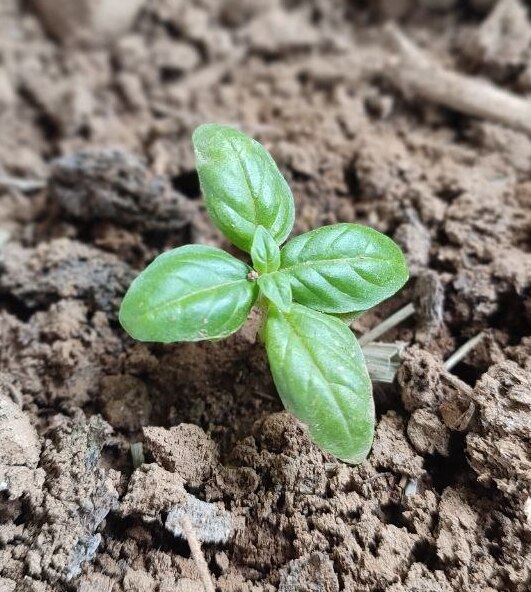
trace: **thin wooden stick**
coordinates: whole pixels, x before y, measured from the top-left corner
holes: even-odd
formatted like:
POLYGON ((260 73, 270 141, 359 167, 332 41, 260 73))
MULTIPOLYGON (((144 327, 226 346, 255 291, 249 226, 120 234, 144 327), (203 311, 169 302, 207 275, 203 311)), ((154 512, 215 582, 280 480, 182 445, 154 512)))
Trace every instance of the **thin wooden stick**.
POLYGON ((406 94, 413 94, 432 102, 439 104, 468 115, 493 121, 531 134, 531 101, 499 88, 487 80, 469 76, 452 71, 439 64, 405 35, 396 25, 390 23, 384 28, 389 39, 397 54, 390 59, 384 74, 406 94))
POLYGON ((215 590, 209 570, 198 539, 189 517, 186 514, 182 519, 182 528, 187 540, 193 558, 197 566, 205 591, 206 592, 215 592, 215 590))
POLYGON ((14 189, 26 193, 34 192, 44 188, 46 184, 45 180, 33 179, 25 179, 4 175, 0 175, 0 188, 5 189, 14 189))
POLYGON ((413 303, 410 303, 399 310, 359 338, 358 341, 362 347, 376 340, 388 331, 406 319, 413 314, 414 314, 415 310, 413 303))
POLYGON ((445 369, 450 370, 458 363, 474 348, 486 337, 485 333, 481 332, 467 341, 452 354, 444 363, 445 369))

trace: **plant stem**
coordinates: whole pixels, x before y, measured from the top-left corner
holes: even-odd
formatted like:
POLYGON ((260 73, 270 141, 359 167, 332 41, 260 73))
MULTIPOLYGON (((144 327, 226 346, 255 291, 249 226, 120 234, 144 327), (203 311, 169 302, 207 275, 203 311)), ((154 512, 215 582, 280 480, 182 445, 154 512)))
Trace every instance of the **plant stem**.
POLYGON ((205 591, 206 592, 215 592, 215 590, 209 570, 198 539, 189 517, 185 515, 182 520, 182 527, 188 543, 191 553, 199 572, 205 591))
POLYGON ((260 292, 256 303, 256 307, 259 313, 260 319, 257 328, 257 336, 260 342, 264 343, 263 335, 263 331, 268 311, 269 304, 266 298, 260 292))

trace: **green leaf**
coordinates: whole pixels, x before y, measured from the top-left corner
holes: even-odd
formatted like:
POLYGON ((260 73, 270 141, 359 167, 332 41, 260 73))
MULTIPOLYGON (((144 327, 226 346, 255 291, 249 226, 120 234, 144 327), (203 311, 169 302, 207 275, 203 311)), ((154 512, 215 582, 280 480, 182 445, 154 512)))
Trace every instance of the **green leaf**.
POLYGON ((293 303, 288 312, 282 312, 274 307, 270 308, 265 325, 263 335, 275 385, 286 408, 309 427, 310 435, 317 445, 344 461, 355 464, 364 461, 372 444, 375 418, 371 384, 361 349, 348 327, 340 320, 293 303))
POLYGON ((291 190, 268 152, 261 144, 237 130, 230 127, 214 124, 205 124, 198 127, 193 134, 193 141, 199 178, 209 215, 216 226, 237 246, 249 253, 257 226, 261 225, 268 230, 278 244, 282 244, 291 231, 294 221, 294 204, 291 190))
POLYGON ((281 267, 277 273, 285 273, 290 275, 294 301, 323 312, 334 313, 344 313, 367 310, 389 297, 404 285, 408 278, 407 262, 399 247, 388 237, 371 228, 348 223, 343 223, 317 229, 301 235, 288 242, 281 251, 281 267))
POLYGON ((247 279, 250 268, 242 262, 220 249, 201 245, 188 245, 167 252, 157 257, 132 283, 122 302, 120 313, 120 321, 125 330, 134 338, 143 341, 167 342, 210 340, 225 337, 238 330, 245 321, 258 293, 257 283, 247 279))
POLYGON ((351 311, 353 312, 345 313, 339 313, 332 315, 339 319, 343 322, 348 325, 350 325, 364 314, 365 311, 351 311))
POLYGON ((280 262, 280 251, 278 246, 269 232, 262 226, 258 226, 255 232, 250 253, 254 269, 262 274, 275 271, 279 268, 280 262))
POLYGON ((289 279, 287 276, 280 274, 265 274, 267 275, 260 276, 257 281, 260 290, 266 297, 270 301, 278 308, 282 311, 288 311, 292 302, 292 293, 289 279))

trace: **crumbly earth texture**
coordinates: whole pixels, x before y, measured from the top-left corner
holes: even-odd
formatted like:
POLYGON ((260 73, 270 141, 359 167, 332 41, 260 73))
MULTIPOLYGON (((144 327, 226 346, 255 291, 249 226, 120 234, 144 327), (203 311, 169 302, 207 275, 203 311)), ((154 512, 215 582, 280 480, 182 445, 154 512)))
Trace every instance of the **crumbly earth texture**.
POLYGON ((183 538, 182 517, 188 516, 201 541, 209 570, 219 592, 527 591, 531 589, 531 141, 526 135, 486 121, 469 118, 400 94, 385 76, 389 53, 383 27, 388 18, 398 19, 406 33, 446 67, 488 79, 517 95, 531 93, 531 23, 519 1, 483 1, 215 0, 156 0, 144 2, 132 24, 107 22, 99 35, 87 11, 82 41, 55 28, 50 36, 30 3, 3 0, 0 11, 0 592, 190 592, 203 590, 198 569, 183 538), (229 247, 208 221, 200 196, 190 140, 192 129, 206 121, 235 123, 270 149, 293 189, 298 213, 295 234, 338 221, 369 224, 399 240, 410 262, 412 279, 399 295, 355 322, 359 335, 409 301, 417 303, 417 314, 384 338, 408 343, 395 384, 375 387, 378 422, 374 447, 367 461, 355 467, 338 462, 312 445, 303 427, 283 411, 252 325, 223 342, 149 346, 131 341, 117 323, 118 305, 132 277, 160 251, 192 241, 229 247), (449 372, 442 363, 461 344, 483 330, 485 339, 449 372), (17 190, 5 177, 43 182, 17 190))

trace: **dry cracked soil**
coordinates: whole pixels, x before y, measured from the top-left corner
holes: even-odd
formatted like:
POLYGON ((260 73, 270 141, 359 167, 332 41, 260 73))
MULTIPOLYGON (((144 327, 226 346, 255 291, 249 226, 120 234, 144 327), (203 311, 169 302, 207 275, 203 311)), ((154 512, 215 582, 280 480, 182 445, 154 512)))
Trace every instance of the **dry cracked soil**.
POLYGON ((531 583, 531 141, 526 134, 438 107, 399 91, 385 74, 391 56, 383 25, 390 18, 441 63, 464 74, 482 77, 517 95, 531 94, 531 28, 526 6, 514 0, 490 1, 206 0, 156 0, 144 3, 132 24, 103 40, 77 15, 84 39, 62 34, 68 22, 52 27, 26 2, 3 0, 0 4, 0 592, 193 592, 204 588, 182 531, 182 514, 192 516, 217 592, 370 592, 530 591, 531 583), (374 386, 379 424, 369 460, 353 468, 317 450, 299 424, 281 409, 260 345, 249 328, 223 342, 163 345, 133 343, 116 322, 118 305, 132 277, 160 251, 192 241, 228 247, 208 222, 200 195, 190 140, 193 127, 206 121, 232 122, 268 146, 294 190, 297 210, 296 234, 329 223, 352 221, 368 224, 397 239, 411 263, 411 280, 402 292, 354 324, 359 335, 410 301, 418 312, 384 338, 407 343, 394 384, 374 386), (450 371, 443 362, 461 345, 481 331, 486 337, 450 371))

